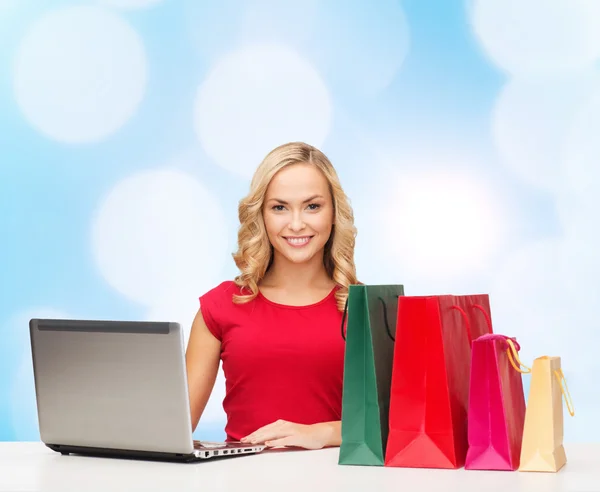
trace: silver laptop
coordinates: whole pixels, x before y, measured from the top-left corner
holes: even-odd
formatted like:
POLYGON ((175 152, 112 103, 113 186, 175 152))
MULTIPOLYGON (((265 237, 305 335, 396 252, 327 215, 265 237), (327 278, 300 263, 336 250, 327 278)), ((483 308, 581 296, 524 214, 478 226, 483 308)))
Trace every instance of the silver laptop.
POLYGON ((218 457, 230 457, 263 451, 266 446, 237 443, 221 443, 194 441, 192 435, 183 335, 179 324, 164 322, 132 322, 88 320, 32 319, 29 323, 40 435, 45 445, 57 452, 129 458, 153 459, 188 462, 218 457))

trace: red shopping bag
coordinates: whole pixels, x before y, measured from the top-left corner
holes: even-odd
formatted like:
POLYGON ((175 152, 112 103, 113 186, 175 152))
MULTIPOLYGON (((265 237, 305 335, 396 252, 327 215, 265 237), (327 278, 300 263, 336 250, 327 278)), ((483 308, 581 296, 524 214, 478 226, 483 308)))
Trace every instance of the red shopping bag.
POLYGON ((463 466, 468 448, 467 413, 472 340, 492 331, 489 299, 488 295, 458 296, 404 296, 399 298, 396 338, 393 366, 390 404, 389 435, 386 452, 385 467, 456 468, 463 466))
POLYGON ((474 470, 517 470, 519 465, 526 407, 521 372, 528 372, 528 368, 524 371, 516 364, 515 360, 521 365, 518 355, 520 347, 516 340, 502 335, 487 334, 473 341, 468 414, 468 437, 469 447, 466 458, 465 469, 474 470))

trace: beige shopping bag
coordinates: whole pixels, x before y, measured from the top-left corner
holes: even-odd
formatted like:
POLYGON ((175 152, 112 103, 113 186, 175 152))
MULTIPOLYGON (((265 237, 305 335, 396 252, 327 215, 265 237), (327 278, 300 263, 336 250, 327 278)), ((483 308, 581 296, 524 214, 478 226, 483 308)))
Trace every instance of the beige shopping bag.
POLYGON ((535 359, 531 372, 531 381, 525 419, 519 471, 534 472, 557 472, 564 466, 567 460, 563 444, 563 414, 562 399, 564 395, 568 411, 572 417, 574 413, 572 402, 561 367, 561 357, 551 357, 545 356, 535 359))

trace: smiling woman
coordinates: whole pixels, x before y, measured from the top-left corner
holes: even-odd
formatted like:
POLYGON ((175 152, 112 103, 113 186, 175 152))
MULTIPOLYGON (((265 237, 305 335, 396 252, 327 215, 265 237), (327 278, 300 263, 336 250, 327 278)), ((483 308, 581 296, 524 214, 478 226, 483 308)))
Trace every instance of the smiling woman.
POLYGON ((266 156, 253 177, 249 193, 239 204, 238 250, 233 256, 240 273, 235 280, 222 283, 200 297, 200 307, 193 324, 186 355, 192 422, 195 429, 211 394, 220 360, 226 377, 226 394, 223 404, 227 419, 227 439, 276 446, 296 446, 314 449, 339 444, 343 371, 344 344, 339 332, 348 286, 357 282, 354 263, 355 228, 352 210, 332 164, 321 151, 304 143, 290 143, 276 148, 266 156))
MULTIPOLYGON (((333 222, 331 199, 326 199, 321 195, 315 195, 305 200, 299 198, 292 203, 276 198, 268 198, 267 203, 267 210, 265 214, 265 223, 270 242, 277 248, 283 239, 284 245, 298 247, 308 246, 309 242, 316 237, 312 243, 312 247, 321 250, 331 233, 333 222)), ((299 180, 300 188, 308 182, 308 187, 320 184, 325 188, 327 184, 325 179, 314 167, 299 166, 281 171, 269 188, 270 190, 294 186, 294 181, 299 180)), ((286 249, 276 251, 286 256, 286 249)), ((295 259, 287 257, 292 261, 295 259)))
MULTIPOLYGON (((324 249, 330 238, 334 222, 332 197, 324 174, 312 164, 302 163, 282 169, 274 176, 267 189, 263 218, 269 241, 273 249, 273 266, 262 279, 261 286, 262 292, 268 291, 274 296, 278 295, 277 282, 276 278, 282 269, 292 273, 297 282, 300 276, 310 277, 320 270, 326 273, 323 268, 324 249)), ((333 286, 333 280, 324 276, 324 283, 328 285, 330 291, 333 286)), ((319 296, 318 288, 314 295, 319 296)))

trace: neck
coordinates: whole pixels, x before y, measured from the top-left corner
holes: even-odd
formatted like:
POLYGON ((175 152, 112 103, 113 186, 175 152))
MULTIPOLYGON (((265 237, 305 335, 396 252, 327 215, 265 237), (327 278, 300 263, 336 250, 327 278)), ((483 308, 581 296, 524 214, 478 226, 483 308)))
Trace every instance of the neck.
POLYGON ((261 283, 265 285, 277 287, 289 291, 301 291, 307 289, 318 287, 333 287, 333 283, 326 271, 323 261, 323 254, 314 256, 309 262, 298 264, 290 262, 285 258, 275 252, 273 263, 261 283))

